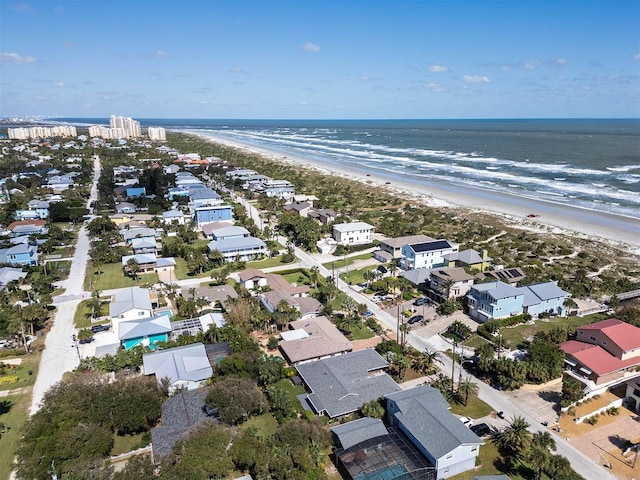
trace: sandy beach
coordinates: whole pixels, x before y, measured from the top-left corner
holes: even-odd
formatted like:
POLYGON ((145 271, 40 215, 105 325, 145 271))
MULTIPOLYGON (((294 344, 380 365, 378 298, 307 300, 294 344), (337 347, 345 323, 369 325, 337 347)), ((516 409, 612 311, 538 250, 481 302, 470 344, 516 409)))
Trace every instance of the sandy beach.
POLYGON ((184 131, 184 133, 194 134, 208 140, 263 156, 268 159, 310 169, 327 175, 336 175, 388 190, 396 195, 434 207, 469 209, 479 212, 491 213, 505 219, 508 224, 541 233, 550 233, 604 241, 640 255, 640 219, 620 216, 555 203, 479 189, 461 189, 452 185, 429 183, 422 179, 404 178, 400 180, 364 171, 351 165, 340 166, 294 155, 288 152, 245 144, 216 135, 202 132, 184 131), (530 214, 539 215, 533 219, 526 216, 530 214))

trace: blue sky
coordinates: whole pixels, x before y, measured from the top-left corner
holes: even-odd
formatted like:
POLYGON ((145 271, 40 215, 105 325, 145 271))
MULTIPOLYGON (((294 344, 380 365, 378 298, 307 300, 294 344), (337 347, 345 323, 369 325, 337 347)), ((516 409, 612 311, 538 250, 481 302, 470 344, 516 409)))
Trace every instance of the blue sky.
POLYGON ((428 1, 380 0, 270 1, 163 0, 75 1, 46 0, 26 2, 0 2, 0 116, 54 116, 103 117, 113 114, 144 118, 263 118, 284 119, 465 118, 640 117, 640 1, 428 1))

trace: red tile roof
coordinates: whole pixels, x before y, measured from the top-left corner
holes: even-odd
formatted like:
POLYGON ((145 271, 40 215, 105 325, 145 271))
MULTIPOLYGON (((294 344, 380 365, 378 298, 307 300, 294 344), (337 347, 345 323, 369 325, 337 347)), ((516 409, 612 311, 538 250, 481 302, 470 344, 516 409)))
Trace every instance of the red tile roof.
POLYGON ((635 365, 640 365, 640 357, 635 357, 622 361, 612 355, 600 346, 572 340, 559 344, 560 349, 599 376, 626 368, 635 365))
POLYGON ((13 231, 16 227, 21 226, 31 225, 40 227, 44 227, 46 224, 46 220, 37 220, 33 219, 35 220, 27 220, 15 221, 8 225, 7 229, 13 231))
POLYGON ((636 348, 640 348, 640 328, 634 326, 615 318, 610 319, 579 327, 578 330, 599 330, 624 351, 628 351, 636 348))

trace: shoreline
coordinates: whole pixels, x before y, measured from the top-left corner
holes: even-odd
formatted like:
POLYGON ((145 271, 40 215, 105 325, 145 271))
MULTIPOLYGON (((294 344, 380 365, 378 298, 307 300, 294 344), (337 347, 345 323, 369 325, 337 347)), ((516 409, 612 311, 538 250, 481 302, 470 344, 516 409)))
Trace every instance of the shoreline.
POLYGON ((553 234, 579 237, 590 240, 604 241, 616 247, 627 247, 632 254, 640 255, 640 219, 620 216, 522 196, 471 188, 462 189, 456 186, 444 184, 437 185, 425 180, 416 180, 409 178, 386 177, 377 173, 368 173, 352 165, 342 165, 330 164, 293 154, 287 151, 264 147, 229 139, 219 135, 202 131, 180 130, 180 132, 198 136, 202 139, 262 156, 270 160, 313 170, 323 174, 351 178, 363 184, 385 189, 397 196, 407 198, 434 208, 455 208, 471 210, 475 213, 492 214, 501 217, 508 225, 542 234, 553 234), (533 218, 526 218, 530 212, 541 216, 533 218))

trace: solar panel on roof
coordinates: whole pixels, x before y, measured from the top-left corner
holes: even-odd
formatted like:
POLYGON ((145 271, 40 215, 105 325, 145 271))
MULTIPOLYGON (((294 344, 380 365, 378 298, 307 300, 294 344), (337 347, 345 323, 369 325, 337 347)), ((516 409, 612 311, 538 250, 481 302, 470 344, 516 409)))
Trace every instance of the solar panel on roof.
POLYGON ((451 246, 448 241, 444 240, 437 240, 439 241, 429 242, 410 245, 415 252, 422 252, 450 248, 451 246))

